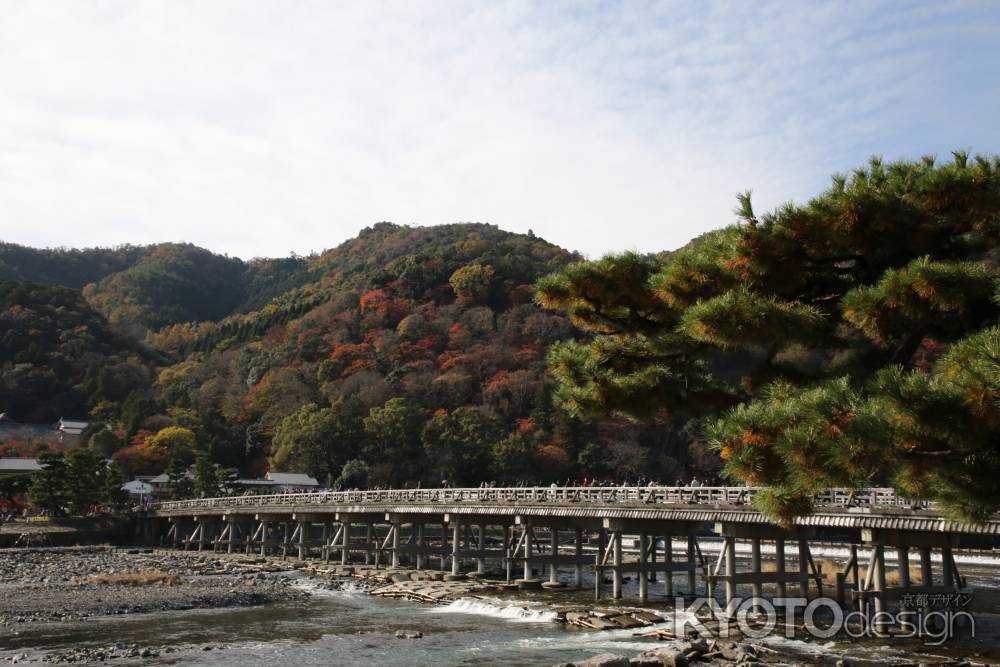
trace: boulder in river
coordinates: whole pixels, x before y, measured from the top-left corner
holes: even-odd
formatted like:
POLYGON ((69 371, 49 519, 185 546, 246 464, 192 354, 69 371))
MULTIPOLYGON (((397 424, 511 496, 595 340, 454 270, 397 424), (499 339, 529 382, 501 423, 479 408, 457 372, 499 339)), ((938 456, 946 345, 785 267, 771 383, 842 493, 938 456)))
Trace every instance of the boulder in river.
POLYGON ((398 639, 418 639, 423 637, 423 633, 419 631, 403 630, 397 630, 394 636, 398 639))
POLYGON ((659 660, 659 664, 665 667, 687 667, 688 663, 687 657, 684 651, 673 648, 666 647, 662 647, 640 653, 637 658, 647 659, 648 658, 659 660))

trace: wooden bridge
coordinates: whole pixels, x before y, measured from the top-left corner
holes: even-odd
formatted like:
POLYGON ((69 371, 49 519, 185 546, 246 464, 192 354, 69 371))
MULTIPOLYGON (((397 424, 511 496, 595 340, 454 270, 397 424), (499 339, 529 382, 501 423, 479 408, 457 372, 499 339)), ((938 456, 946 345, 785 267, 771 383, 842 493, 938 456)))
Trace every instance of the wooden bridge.
POLYGON ((624 574, 637 576, 639 600, 644 602, 660 574, 666 595, 674 595, 675 575, 679 575, 686 595, 697 596, 699 579, 710 595, 723 583, 727 605, 733 605, 739 585, 750 586, 754 597, 762 597, 764 584, 772 584, 778 596, 785 596, 790 585, 803 597, 823 590, 823 576, 810 551, 810 541, 837 541, 850 550, 850 560, 836 576, 836 595, 842 600, 873 601, 876 612, 908 595, 954 593, 966 588, 952 555, 961 538, 1000 536, 1000 517, 982 524, 967 524, 946 520, 932 503, 907 501, 888 489, 831 489, 816 497, 815 512, 783 527, 772 524, 750 504, 758 489, 750 487, 536 487, 375 490, 230 497, 157 503, 140 524, 145 542, 178 548, 335 559, 345 566, 358 561, 388 567, 438 567, 451 577, 482 576, 489 567, 503 570, 510 581, 514 568, 521 569, 520 587, 562 587, 559 570, 572 571, 574 584, 581 587, 583 570, 593 571, 598 596, 606 576, 610 575, 612 598, 621 598, 624 574), (899 585, 887 586, 885 548, 895 549, 899 585), (740 571, 736 542, 749 542, 750 558, 740 571), (762 544, 774 543, 773 567, 762 567, 762 544), (721 547, 713 563, 702 550, 707 540, 721 547), (919 557, 919 581, 910 581, 910 555, 919 557), (859 548, 868 553, 864 578, 859 548), (675 554, 676 540, 684 547, 675 554))

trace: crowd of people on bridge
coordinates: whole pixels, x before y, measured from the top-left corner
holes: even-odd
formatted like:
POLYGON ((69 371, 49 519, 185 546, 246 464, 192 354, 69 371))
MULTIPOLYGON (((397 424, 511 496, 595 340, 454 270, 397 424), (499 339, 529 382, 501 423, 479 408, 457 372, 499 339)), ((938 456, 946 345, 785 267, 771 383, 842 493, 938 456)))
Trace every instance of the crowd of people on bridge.
MULTIPOLYGON (((515 482, 498 482, 494 480, 481 482, 476 488, 484 489, 495 488, 571 488, 652 487, 659 487, 666 486, 696 488, 707 486, 724 485, 717 478, 706 481, 700 480, 697 476, 687 480, 678 479, 672 484, 666 484, 658 480, 642 477, 620 480, 608 478, 591 478, 585 477, 581 479, 574 479, 568 478, 561 482, 546 483, 536 479, 522 479, 515 482)), ((462 488, 462 485, 457 485, 446 479, 442 479, 439 486, 428 486, 418 482, 411 485, 407 484, 403 488, 417 489, 424 488, 462 488)), ((394 487, 376 485, 365 489, 340 489, 345 491, 374 490, 372 491, 388 490, 394 487)))

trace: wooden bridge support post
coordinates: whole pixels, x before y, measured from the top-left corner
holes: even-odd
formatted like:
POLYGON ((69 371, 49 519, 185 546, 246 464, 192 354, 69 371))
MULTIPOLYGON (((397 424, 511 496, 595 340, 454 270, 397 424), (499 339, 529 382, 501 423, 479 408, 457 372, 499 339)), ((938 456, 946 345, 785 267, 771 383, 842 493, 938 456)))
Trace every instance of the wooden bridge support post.
POLYGON ((763 585, 760 578, 762 572, 761 553, 761 542, 760 538, 752 538, 751 543, 751 571, 755 576, 755 580, 752 585, 752 593, 755 600, 755 607, 757 602, 763 599, 763 585))
POLYGON ((731 617, 735 610, 733 607, 736 594, 736 585, 733 578, 736 574, 736 561, 735 538, 727 536, 724 541, 723 547, 725 551, 725 571, 728 576, 725 583, 725 599, 726 605, 725 612, 727 617, 731 617))
POLYGON ((612 595, 613 599, 621 599, 622 595, 622 574, 621 570, 622 562, 622 532, 617 530, 611 534, 613 552, 612 556, 613 572, 612 595))
POLYGON ((209 528, 210 524, 203 521, 199 521, 198 538, 198 546, 197 550, 200 552, 204 551, 207 538, 207 529, 209 528))
POLYGON ((452 526, 452 545, 451 568, 451 573, 456 575, 460 573, 460 560, 459 553, 461 548, 462 542, 461 536, 462 524, 456 517, 452 526))
POLYGON ((310 526, 310 523, 306 521, 299 521, 298 526, 298 560, 306 560, 307 542, 307 538, 310 526))
POLYGON ((798 539, 798 562, 800 586, 800 593, 801 597, 808 598, 809 590, 809 575, 808 571, 809 553, 809 549, 808 540, 804 537, 800 536, 798 539))
POLYGON ((942 584, 947 587, 955 586, 955 577, 953 555, 951 547, 946 546, 942 548, 942 580, 943 578, 942 584))
MULTIPOLYGON (((229 527, 226 523, 225 526, 220 533, 215 534, 212 536, 211 545, 213 553, 218 553, 221 547, 221 543, 226 537, 228 533, 229 527)), ((219 525, 224 525, 221 521, 219 525)))
POLYGON ((856 590, 860 591, 863 583, 860 579, 860 559, 857 548, 857 545, 852 544, 850 548, 851 560, 852 558, 851 574, 853 583, 856 590))
POLYGON ((271 522, 268 520, 261 520, 262 529, 261 532, 260 555, 265 556, 267 555, 267 551, 271 528, 271 522))
POLYGON ((424 563, 424 556, 423 551, 424 543, 424 522, 416 523, 416 544, 417 546, 416 561, 415 565, 417 570, 423 569, 424 563))
MULTIPOLYGON (((786 571, 785 552, 785 541, 782 537, 775 539, 775 558, 776 564, 775 569, 779 576, 783 575, 786 571)), ((783 580, 776 583, 776 592, 778 597, 785 597, 786 593, 786 584, 783 580)))
POLYGON ((648 559, 648 535, 644 532, 640 532, 638 537, 639 559, 640 566, 638 576, 639 600, 643 603, 648 602, 648 574, 645 569, 648 559))
POLYGON ((373 526, 371 522, 366 523, 365 536, 364 564, 367 565, 371 564, 371 558, 373 553, 371 547, 373 540, 373 526))
POLYGON ((231 518, 229 522, 229 538, 227 546, 227 553, 231 554, 234 552, 234 548, 239 528, 239 523, 235 518, 231 518))
POLYGON ((478 524, 477 548, 480 554, 476 559, 476 570, 478 574, 483 575, 486 571, 486 563, 482 553, 485 549, 486 545, 486 525, 482 523, 478 524))
POLYGON ((583 551, 583 533, 582 529, 578 528, 575 530, 574 547, 574 554, 577 558, 577 562, 574 566, 574 584, 577 589, 582 589, 582 565, 580 561, 583 551))
POLYGON ((533 579, 533 572, 531 564, 531 559, 533 548, 533 532, 530 525, 527 523, 523 525, 523 539, 524 560, 523 569, 523 579, 528 580, 533 579))
POLYGON ((554 527, 550 527, 550 549, 553 560, 549 566, 549 582, 553 584, 558 583, 558 569, 555 560, 558 555, 559 550, 558 537, 558 529, 554 527))
MULTIPOLYGON (((667 533, 664 537, 664 561, 668 567, 672 566, 673 560, 672 535, 667 533)), ((673 597, 673 571, 669 569, 664 572, 665 586, 665 592, 668 597, 673 597)))
POLYGON ((440 571, 445 572, 449 570, 449 565, 448 561, 450 553, 449 542, 449 533, 447 524, 442 522, 440 526, 441 546, 439 568, 440 571))
POLYGON ((394 521, 391 526, 392 534, 392 547, 391 566, 397 569, 400 565, 400 555, 399 551, 400 547, 400 535, 402 527, 402 523, 399 521, 394 521))
POLYGON ((352 522, 348 519, 343 521, 341 529, 342 533, 341 564, 342 566, 346 566, 350 561, 351 536, 352 528, 352 522))
POLYGON ((649 583, 655 583, 657 580, 657 573, 655 567, 657 560, 657 547, 658 537, 654 534, 648 535, 647 544, 648 562, 653 566, 650 572, 646 573, 646 578, 649 583))
POLYGON ((255 539, 257 531, 259 527, 255 525, 252 520, 251 525, 251 531, 247 534, 244 547, 245 549, 245 554, 249 556, 251 553, 253 545, 253 540, 255 539))
POLYGON ((931 551, 930 547, 920 547, 919 551, 921 566, 921 584, 924 586, 929 586, 933 585, 933 576, 931 556, 931 551))
POLYGON ((873 585, 874 597, 875 627, 877 632, 881 632, 885 630, 886 626, 885 621, 881 618, 885 609, 885 603, 883 596, 886 586, 885 571, 884 546, 880 543, 874 545, 874 551, 872 563, 875 569, 875 573, 873 585))
POLYGON ((503 531, 504 558, 505 576, 506 583, 510 583, 512 579, 513 557, 511 542, 511 529, 509 525, 504 524, 503 531))
POLYGON ((897 560, 899 576, 899 584, 901 588, 910 588, 909 557, 909 548, 906 546, 900 546, 896 548, 897 554, 897 560))
POLYGON ((687 594, 692 597, 696 596, 696 563, 697 539, 695 535, 687 535, 687 562, 689 566, 687 573, 687 594))

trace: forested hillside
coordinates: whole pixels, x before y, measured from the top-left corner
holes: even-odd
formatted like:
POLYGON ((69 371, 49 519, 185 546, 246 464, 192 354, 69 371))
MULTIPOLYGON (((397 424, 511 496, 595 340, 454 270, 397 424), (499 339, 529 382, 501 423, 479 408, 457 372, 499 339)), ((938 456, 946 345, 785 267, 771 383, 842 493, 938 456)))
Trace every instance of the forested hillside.
POLYGON ((114 323, 127 327, 138 337, 147 329, 155 329, 174 323, 221 319, 231 314, 260 308, 273 298, 316 278, 304 258, 256 259, 249 262, 216 254, 189 244, 165 243, 147 246, 122 246, 117 248, 65 249, 36 249, 0 243, 0 278, 60 285, 83 290, 88 302, 114 323))
MULTIPOLYGON (((267 467, 307 472, 338 484, 475 483, 490 478, 551 480, 584 475, 680 475, 690 461, 684 422, 636 425, 621 419, 577 419, 553 407, 545 357, 551 343, 581 336, 563 315, 542 310, 532 302, 533 286, 538 279, 580 258, 535 237, 508 233, 489 225, 460 224, 418 228, 379 223, 338 247, 313 257, 241 262, 186 245, 168 244, 121 251, 132 263, 85 284, 78 302, 104 331, 126 332, 147 351, 134 359, 147 378, 113 401, 79 378, 70 387, 97 423, 86 439, 130 473, 160 472, 172 458, 188 463, 201 451, 220 463, 254 475, 267 467)), ((97 266, 76 268, 78 274, 95 278, 114 251, 87 251, 97 266)), ((12 396, 3 408, 22 421, 29 410, 12 396)), ((45 396, 29 395, 28 403, 47 405, 45 415, 61 412, 45 396)), ((71 251, 53 251, 59 256, 78 257, 71 251)), ((54 317, 49 328, 65 325, 54 317)), ((20 376, 10 375, 15 390, 20 376)))
POLYGON ((56 421, 59 417, 82 418, 90 414, 117 413, 117 404, 123 401, 134 391, 142 391, 150 385, 152 355, 142 352, 139 345, 114 332, 105 319, 86 303, 79 292, 64 287, 0 281, 0 411, 25 423, 47 423, 56 421))

